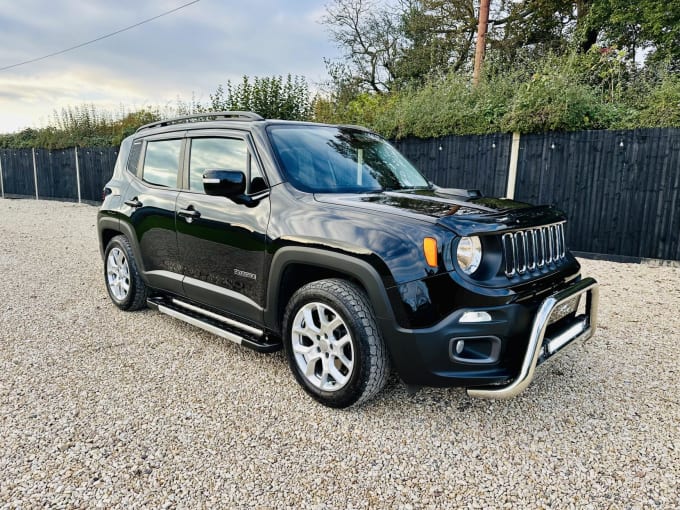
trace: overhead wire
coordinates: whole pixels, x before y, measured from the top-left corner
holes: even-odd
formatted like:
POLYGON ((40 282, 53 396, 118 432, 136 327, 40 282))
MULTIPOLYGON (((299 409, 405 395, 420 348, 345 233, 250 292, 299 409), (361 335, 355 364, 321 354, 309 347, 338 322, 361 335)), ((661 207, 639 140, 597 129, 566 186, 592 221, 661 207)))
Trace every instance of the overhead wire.
POLYGON ((200 1, 201 0, 193 0, 189 2, 173 9, 126 27, 107 34, 62 50, 57 51, 46 55, 0 68, 0 72, 28 64, 36 62, 69 52, 114 36, 137 27, 176 12, 200 1))

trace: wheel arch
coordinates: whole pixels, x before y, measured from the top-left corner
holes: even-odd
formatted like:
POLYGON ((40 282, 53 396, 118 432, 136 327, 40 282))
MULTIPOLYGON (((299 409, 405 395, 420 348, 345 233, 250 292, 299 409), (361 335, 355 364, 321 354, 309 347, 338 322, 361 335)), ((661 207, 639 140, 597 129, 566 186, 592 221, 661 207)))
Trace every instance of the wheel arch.
POLYGON ((322 279, 337 278, 348 280, 359 286, 367 295, 377 317, 384 318, 392 318, 393 314, 383 282, 376 269, 367 262, 350 255, 315 248, 301 247, 283 247, 276 252, 271 262, 267 292, 267 303, 264 313, 264 321, 269 329, 281 334, 281 323, 286 305, 294 293, 305 284, 322 279))
POLYGON ((145 271, 138 242, 133 228, 127 223, 119 219, 105 216, 98 217, 98 227, 100 252, 103 258, 107 247, 112 238, 118 235, 125 235, 129 242, 133 252, 137 266, 141 274, 142 278, 146 283, 145 271))

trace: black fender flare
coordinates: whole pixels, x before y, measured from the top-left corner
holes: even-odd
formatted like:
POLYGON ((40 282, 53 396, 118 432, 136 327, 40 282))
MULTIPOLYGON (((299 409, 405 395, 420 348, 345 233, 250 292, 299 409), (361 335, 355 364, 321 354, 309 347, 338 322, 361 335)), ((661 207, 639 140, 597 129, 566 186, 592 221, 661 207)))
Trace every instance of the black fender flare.
POLYGON ((98 219, 98 234, 99 238, 100 252, 103 259, 106 248, 104 244, 102 233, 106 230, 111 230, 126 236, 131 246, 137 267, 144 282, 149 283, 147 279, 140 248, 133 228, 129 223, 113 217, 100 215, 98 219))
POLYGON ((283 276, 287 267, 292 264, 303 264, 344 273, 358 280, 365 289, 377 318, 384 320, 394 320, 394 315, 383 281, 378 272, 371 264, 352 255, 315 248, 298 246, 291 246, 278 249, 272 258, 267 287, 267 302, 264 312, 264 323, 273 330, 279 330, 278 319, 280 287, 283 276))

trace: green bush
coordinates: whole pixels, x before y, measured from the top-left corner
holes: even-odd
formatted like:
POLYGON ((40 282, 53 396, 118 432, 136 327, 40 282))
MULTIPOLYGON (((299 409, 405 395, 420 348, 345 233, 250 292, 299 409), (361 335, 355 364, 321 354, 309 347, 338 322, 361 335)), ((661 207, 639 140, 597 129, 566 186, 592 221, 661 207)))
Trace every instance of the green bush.
POLYGON ((363 93, 345 104, 334 104, 327 100, 316 99, 315 104, 315 120, 322 122, 347 123, 365 125, 390 138, 443 136, 450 133, 463 134, 480 134, 494 132, 500 130, 500 122, 505 112, 509 97, 514 87, 512 80, 507 78, 485 83, 472 88, 467 77, 455 73, 444 78, 432 80, 420 88, 410 88, 390 94, 377 94, 363 93))
POLYGON ((607 124, 602 116, 605 106, 596 93, 591 87, 575 82, 573 77, 562 75, 536 75, 527 83, 521 85, 512 98, 508 110, 501 123, 502 131, 528 133, 551 131, 567 131, 605 128, 607 124))
POLYGON ((39 129, 26 129, 17 133, 0 135, 0 148, 35 148, 60 149, 78 146, 83 147, 95 147, 116 146, 120 144, 122 139, 132 134, 139 126, 161 119, 160 111, 145 109, 127 113, 123 109, 115 114, 97 108, 93 105, 78 106, 66 108, 54 113, 51 123, 48 127, 39 129))
POLYGON ((651 90, 649 94, 645 95, 641 107, 637 112, 632 123, 636 127, 680 127, 680 77, 677 75, 665 74, 659 85, 651 90))
POLYGON ((413 136, 423 138, 501 132, 529 133, 599 129, 629 129, 649 127, 680 127, 680 77, 676 74, 665 73, 649 68, 639 71, 621 52, 611 49, 597 49, 586 54, 574 54, 557 57, 550 55, 537 62, 525 62, 523 67, 512 73, 496 73, 490 65, 480 84, 472 87, 470 77, 464 73, 456 73, 430 80, 422 86, 407 88, 387 94, 362 94, 344 103, 316 99, 315 119, 327 122, 364 124, 390 138, 413 136))
POLYGON ((293 77, 289 74, 285 79, 281 76, 267 77, 255 77, 251 80, 248 76, 244 76, 239 84, 235 85, 227 81, 226 88, 219 84, 214 94, 210 95, 211 102, 209 110, 216 111, 251 111, 259 114, 266 118, 272 118, 290 120, 310 120, 312 113, 312 108, 308 86, 305 78, 300 76, 293 77))

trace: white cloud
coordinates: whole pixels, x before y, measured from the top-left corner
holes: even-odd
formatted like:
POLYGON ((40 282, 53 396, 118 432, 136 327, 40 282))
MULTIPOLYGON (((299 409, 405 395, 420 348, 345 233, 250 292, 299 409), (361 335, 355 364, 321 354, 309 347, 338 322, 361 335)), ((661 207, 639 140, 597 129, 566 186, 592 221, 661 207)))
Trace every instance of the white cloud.
POLYGON ((29 77, 17 78, 0 76, 0 104, 2 108, 0 118, 0 131, 5 132, 15 130, 24 126, 41 127, 52 117, 53 113, 69 106, 79 106, 84 103, 96 105, 107 111, 117 111, 121 104, 130 107, 141 107, 151 103, 156 103, 162 96, 151 97, 146 90, 141 89, 133 82, 114 76, 107 76, 101 72, 93 73, 86 69, 60 74, 51 74, 39 77, 29 77))
MULTIPOLYGON (((205 98, 221 83, 248 75, 300 74, 313 83, 325 79, 323 57, 336 55, 337 51, 329 41, 324 28, 318 21, 323 14, 321 2, 312 0, 252 0, 248 2, 223 2, 219 0, 202 0, 197 4, 142 26, 74 51, 35 63, 0 72, 0 132, 14 131, 27 126, 36 127, 49 118, 56 107, 93 103, 115 109, 121 104, 131 107, 152 104, 163 106, 180 98, 189 101, 193 92, 199 99, 205 98)), ((0 11, 0 67, 51 53, 119 29, 183 4, 188 0, 161 1, 109 0, 21 0, 0 11)))

